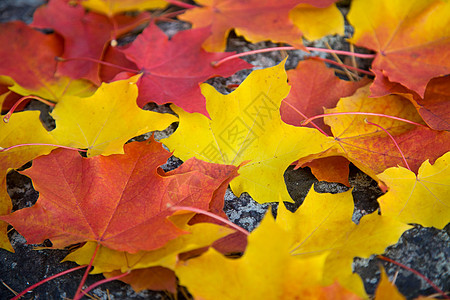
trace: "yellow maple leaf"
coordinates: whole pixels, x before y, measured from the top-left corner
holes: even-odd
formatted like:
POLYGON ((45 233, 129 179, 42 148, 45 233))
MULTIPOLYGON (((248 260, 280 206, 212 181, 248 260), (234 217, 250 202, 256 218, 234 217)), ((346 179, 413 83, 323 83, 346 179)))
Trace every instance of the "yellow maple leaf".
POLYGON ((72 96, 85 97, 91 96, 94 92, 96 88, 93 84, 88 81, 83 79, 79 79, 75 80, 71 78, 65 76, 55 77, 53 81, 46 82, 42 82, 41 86, 34 88, 26 88, 21 86, 17 84, 14 80, 10 79, 12 84, 8 89, 18 94, 23 96, 34 95, 49 100, 53 102, 58 102, 63 98, 72 96))
POLYGON ((290 18, 296 27, 298 27, 302 32, 304 37, 309 40, 316 40, 328 35, 332 35, 336 34, 340 35, 344 35, 344 19, 341 13, 335 4, 322 8, 315 7, 308 4, 300 4, 293 9, 289 13, 290 18))
POLYGON ((88 9, 104 15, 112 16, 118 13, 130 11, 138 11, 155 9, 164 8, 168 3, 163 0, 85 0, 81 2, 84 7, 88 9))
POLYGON ((412 172, 402 167, 396 167, 390 168, 377 176, 389 187, 388 192, 379 198, 378 201, 383 215, 394 217, 405 223, 413 223, 420 224, 427 227, 434 227, 441 229, 449 223, 450 219, 450 170, 449 166, 450 156, 450 152, 448 152, 441 157, 437 159, 433 165, 427 160, 420 167, 417 176, 412 172))
POLYGON ((177 120, 176 116, 141 110, 137 105, 136 100, 138 92, 136 84, 137 75, 129 79, 113 82, 108 84, 103 83, 91 97, 83 98, 74 96, 66 97, 56 104, 55 108, 51 114, 56 122, 56 129, 51 132, 59 144, 79 148, 88 148, 87 156, 100 155, 123 154, 123 146, 127 140, 135 136, 151 131, 164 129, 177 120))
POLYGON ((173 135, 162 141, 175 155, 183 160, 193 157, 214 163, 239 165, 246 161, 251 161, 239 169, 240 176, 231 181, 231 188, 237 196, 246 191, 259 203, 279 201, 287 201, 292 202, 285 185, 283 175, 287 167, 297 159, 315 153, 322 152, 327 148, 324 144, 333 143, 333 139, 326 137, 315 129, 295 127, 282 122, 279 111, 280 103, 287 95, 290 89, 288 83, 283 61, 277 66, 252 72, 240 86, 233 92, 227 95, 221 94, 208 84, 201 84, 202 93, 206 99, 206 106, 211 119, 197 113, 190 114, 177 107, 173 106, 174 111, 179 115, 180 121, 179 126, 173 135))
MULTIPOLYGON (((218 239, 234 232, 234 230, 225 227, 210 223, 200 223, 190 226, 186 224, 194 214, 184 214, 170 217, 170 219, 179 228, 189 233, 180 236, 175 239, 170 241, 160 249, 149 251, 140 251, 134 254, 113 250, 103 246, 100 247, 93 262, 94 269, 90 272, 93 274, 116 271, 117 270, 124 273, 130 270, 159 266, 174 270, 178 258, 178 254, 208 246, 218 239)), ((89 263, 96 247, 98 243, 92 242, 88 242, 82 247, 71 253, 64 258, 64 261, 74 261, 80 265, 89 263)))
POLYGON ((439 132, 425 127, 421 127, 397 120, 381 116, 364 114, 381 114, 401 118, 418 123, 424 123, 411 102, 399 95, 392 95, 375 98, 370 98, 370 91, 368 85, 357 90, 354 95, 340 99, 336 107, 332 109, 325 109, 325 114, 340 113, 351 113, 347 115, 329 115, 324 118, 325 123, 330 126, 334 137, 334 145, 322 153, 316 154, 300 159, 297 164, 301 165, 314 159, 333 156, 344 156, 365 173, 379 181, 377 175, 390 167, 404 164, 401 154, 390 137, 380 128, 365 121, 367 120, 384 128, 393 136, 406 158, 412 170, 417 171, 421 163, 428 158, 436 158, 447 151, 450 140, 450 133, 443 131, 439 132), (421 147, 417 147, 416 139, 422 142, 421 147), (362 115, 350 114, 354 112, 363 114, 362 115))
POLYGON ((199 257, 178 263, 175 270, 181 285, 186 286, 196 299, 250 299, 305 299, 319 289, 325 255, 319 255, 301 259, 292 256, 289 252, 292 242, 292 233, 286 231, 277 225, 269 212, 259 226, 248 236, 248 246, 243 256, 238 259, 232 259, 226 258, 215 250, 210 249, 199 257))
MULTIPOLYGON (((5 148, 16 145, 34 143, 55 144, 55 140, 43 127, 39 119, 40 112, 36 111, 26 111, 12 114, 8 123, 0 122, 0 147, 5 148)), ((25 146, 16 148, 6 151, 0 153, 0 215, 9 214, 12 207, 11 201, 7 193, 6 176, 9 170, 20 167, 24 164, 38 156, 47 154, 56 147, 48 146, 25 146)), ((10 251, 13 251, 6 234, 7 228, 7 223, 0 221, 0 247, 10 251)))
POLYGON ((295 213, 291 213, 282 206, 279 207, 277 221, 280 226, 291 233, 295 237, 290 251, 293 256, 306 257, 326 253, 327 257, 324 266, 324 272, 323 285, 331 284, 336 280, 343 286, 362 297, 367 297, 360 277, 352 272, 352 263, 355 256, 368 257, 373 254, 382 253, 386 247, 397 242, 401 234, 410 227, 397 221, 392 218, 381 216, 376 213, 364 216, 358 225, 352 222, 353 202, 351 191, 338 194, 320 194, 311 189, 300 208, 295 213))
POLYGON ((375 293, 375 300, 405 300, 406 298, 401 294, 393 283, 389 281, 389 279, 384 269, 385 268, 381 268, 381 277, 375 293))

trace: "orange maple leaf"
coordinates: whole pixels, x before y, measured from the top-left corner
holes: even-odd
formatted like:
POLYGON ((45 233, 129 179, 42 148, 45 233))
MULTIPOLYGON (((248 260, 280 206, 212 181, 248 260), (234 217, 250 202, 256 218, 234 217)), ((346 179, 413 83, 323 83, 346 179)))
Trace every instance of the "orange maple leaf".
MULTIPOLYGON (((351 82, 339 79, 331 68, 326 67, 325 63, 311 59, 310 60, 300 61, 295 70, 288 70, 287 72, 289 83, 291 86, 290 94, 281 102, 280 110, 281 118, 285 123, 296 126, 300 126, 303 120, 316 115, 323 114, 323 109, 335 107, 340 98, 347 97, 353 95, 357 89, 369 83, 369 80, 365 79, 357 82, 351 82)), ((330 135, 331 133, 329 127, 325 125, 322 120, 315 120, 313 123, 330 135)), ((311 123, 306 126, 314 128, 311 123)))
MULTIPOLYGON (((384 117, 361 115, 333 115, 325 117, 325 123, 330 125, 335 139, 334 144, 325 151, 319 154, 306 157, 299 160, 298 165, 300 166, 317 158, 333 156, 344 156, 353 163, 361 170, 376 180, 377 175, 390 167, 404 164, 401 154, 389 136, 382 130, 376 126, 365 123, 366 119, 371 122, 381 126, 390 132, 403 152, 412 171, 416 173, 422 162, 428 159, 432 162, 447 151, 450 140, 450 133, 443 131, 441 132, 384 117), (421 147, 417 146, 419 140, 421 147)), ((326 109, 326 113, 356 112, 384 114, 401 118, 420 123, 421 119, 413 105, 406 99, 398 95, 393 95, 376 98, 369 98, 368 86, 358 90, 353 96, 341 99, 335 109, 326 109)))
POLYGON ((323 0, 319 1, 303 0, 280 0, 276 1, 268 0, 263 1, 257 0, 234 1, 214 0, 196 0, 202 7, 189 10, 179 18, 192 23, 194 28, 211 26, 213 34, 203 45, 206 50, 211 51, 221 51, 225 50, 227 34, 234 28, 238 35, 242 35, 252 42, 258 42, 266 40, 271 40, 274 42, 284 42, 296 46, 301 47, 302 43, 301 41, 302 33, 294 24, 290 19, 289 12, 295 7, 300 4, 310 4, 316 7, 326 7, 337 1, 333 0, 323 0))
POLYGON ((423 98, 427 83, 434 77, 445 75, 450 73, 450 22, 450 2, 437 0, 425 1, 356 0, 352 2, 352 6, 347 18, 356 30, 354 36, 350 41, 359 46, 368 48, 378 52, 371 69, 380 71, 375 78, 374 87, 381 84, 384 76, 390 81, 399 83, 416 92, 423 98))
MULTIPOLYGON (((371 87, 372 96, 384 96, 390 94, 398 94, 408 99, 412 102, 427 125, 436 130, 450 130, 450 107, 448 104, 450 97, 450 76, 437 77, 430 80, 425 91, 424 97, 420 97, 416 92, 408 89, 401 84, 389 81, 387 77, 381 76, 379 82, 383 83, 371 87)), ((375 70, 372 71, 378 76, 382 72, 375 70)))
POLYGON ((20 210, 0 218, 14 226, 30 243, 39 243, 47 239, 51 240, 56 249, 72 244, 85 241, 96 241, 102 245, 115 250, 133 252, 158 248, 185 232, 177 227, 166 218, 174 212, 169 208, 174 205, 190 206, 207 210, 213 193, 228 177, 237 175, 237 167, 212 164, 196 161, 201 167, 220 168, 227 171, 217 178, 208 176, 198 171, 193 171, 184 173, 175 171, 169 175, 158 169, 172 155, 158 143, 153 141, 149 143, 133 143, 125 145, 125 154, 105 157, 83 158, 75 151, 57 150, 34 161, 33 167, 22 173, 32 178, 34 186, 40 193, 40 197, 33 207, 20 210))

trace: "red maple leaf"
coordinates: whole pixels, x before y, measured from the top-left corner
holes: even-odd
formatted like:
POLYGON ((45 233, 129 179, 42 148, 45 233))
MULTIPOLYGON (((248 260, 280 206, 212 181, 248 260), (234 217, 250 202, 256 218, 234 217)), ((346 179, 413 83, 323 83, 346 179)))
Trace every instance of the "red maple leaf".
POLYGON ((136 252, 140 250, 151 250, 161 247, 169 241, 184 233, 166 218, 174 212, 169 208, 179 205, 208 210, 211 199, 215 191, 224 182, 237 175, 237 167, 207 163, 197 160, 193 163, 199 167, 186 172, 174 170, 168 174, 158 167, 166 162, 171 154, 162 148, 162 144, 153 141, 149 142, 136 142, 125 145, 125 155, 98 156, 91 158, 82 158, 77 152, 60 149, 34 160, 32 167, 22 173, 32 178, 34 187, 39 191, 40 197, 33 207, 20 210, 0 218, 12 225, 26 238, 28 243, 40 243, 47 239, 51 240, 55 248, 60 248, 68 245, 85 241, 96 241, 105 246, 118 251, 136 252), (204 169, 213 170, 208 174, 202 173, 204 169))
POLYGON ((450 107, 448 104, 448 99, 450 99, 450 76, 444 76, 431 79, 427 85, 423 99, 415 92, 398 83, 389 81, 387 77, 383 77, 381 71, 373 70, 373 71, 380 79, 378 80, 379 84, 371 87, 371 96, 377 97, 392 94, 399 94, 410 100, 415 106, 417 110, 427 125, 436 130, 450 130, 450 107))
POLYGON ((57 63, 54 58, 62 53, 62 47, 60 39, 54 34, 45 34, 31 28, 22 22, 14 21, 15 22, 4 23, 0 24, 0 45, 0 74, 5 75, 10 77, 21 86, 27 88, 38 88, 46 85, 46 83, 53 81, 57 63))
POLYGON ((137 38, 132 45, 123 51, 127 58, 136 64, 144 73, 138 82, 139 92, 137 103, 141 107, 150 102, 162 104, 171 102, 189 112, 199 112, 208 116, 205 105, 205 99, 200 90, 199 84, 212 77, 221 76, 227 77, 242 69, 251 68, 252 65, 240 59, 234 59, 213 68, 212 63, 233 54, 232 52, 224 53, 209 53, 202 49, 201 45, 210 34, 210 28, 202 28, 182 31, 173 36, 170 40, 155 24, 151 24, 137 38))
MULTIPOLYGON (((290 94, 282 101, 280 108, 281 118, 285 123, 296 126, 301 126, 302 121, 310 117, 324 113, 324 108, 330 108, 334 107, 340 98, 351 96, 359 88, 370 82, 366 79, 356 82, 351 82, 339 79, 334 73, 333 69, 328 68, 323 62, 310 59, 300 62, 295 70, 291 70, 287 71, 289 83, 291 86, 290 94)), ((329 127, 325 125, 322 119, 313 121, 315 124, 326 132, 331 135, 329 127)), ((313 128, 310 123, 306 126, 313 128)))
MULTIPOLYGON (((64 38, 64 58, 81 58, 86 57, 101 60, 107 45, 114 37, 119 36, 129 31, 138 25, 144 19, 148 18, 148 13, 141 13, 136 17, 132 17, 124 15, 117 15, 112 18, 92 12, 86 12, 82 6, 72 6, 63 0, 51 0, 47 5, 39 8, 34 15, 34 20, 31 25, 38 28, 50 28, 54 30, 64 38)), ((77 60, 75 61, 61 62, 58 67, 58 74, 65 75, 76 79, 84 78, 89 80, 98 85, 100 84, 99 71, 99 64, 86 60, 77 60)))

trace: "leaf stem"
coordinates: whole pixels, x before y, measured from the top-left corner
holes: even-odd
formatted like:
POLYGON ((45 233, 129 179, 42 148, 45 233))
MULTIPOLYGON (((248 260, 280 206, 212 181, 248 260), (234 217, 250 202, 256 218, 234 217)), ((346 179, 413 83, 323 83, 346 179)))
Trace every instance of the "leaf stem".
POLYGON ((419 272, 405 265, 391 259, 382 255, 377 255, 377 258, 383 260, 397 265, 413 273, 418 276, 424 280, 431 286, 442 296, 446 299, 450 299, 450 297, 435 284, 429 279, 419 272))
POLYGON ((107 66, 116 68, 127 72, 136 73, 136 74, 141 72, 140 70, 128 69, 130 68, 122 67, 122 66, 107 62, 88 57, 77 57, 71 58, 55 57, 56 60, 61 62, 65 62, 75 60, 84 60, 89 61, 95 63, 101 64, 107 66))
POLYGON ((86 280, 92 266, 95 258, 100 247, 100 243, 97 243, 97 245, 92 256, 90 261, 79 285, 75 294, 74 299, 74 300, 78 300, 79 299, 83 296, 82 289, 83 286, 86 280))
POLYGON ((405 119, 393 116, 382 114, 377 113, 359 112, 339 112, 337 113, 321 114, 307 119, 302 122, 302 125, 305 125, 316 119, 328 116, 341 115, 360 115, 375 116, 384 117, 404 122, 418 126, 421 126, 427 128, 425 125, 418 123, 405 119))
POLYGON ((56 147, 61 148, 78 151, 82 152, 86 152, 88 151, 84 149, 80 149, 72 147, 59 145, 54 144, 38 143, 30 143, 28 144, 21 144, 15 145, 5 148, 0 147, 0 152, 3 152, 8 151, 15 148, 27 146, 52 146, 56 147))
POLYGON ((370 122, 366 119, 365 118, 365 122, 368 124, 376 126, 384 131, 391 139, 394 143, 397 149, 401 155, 405 165, 406 166, 408 170, 412 172, 412 171, 403 153, 398 144, 392 135, 384 128, 380 125, 370 122))
POLYGON ((86 265, 81 265, 83 266, 78 266, 65 271, 59 273, 44 279, 22 291, 22 292, 18 294, 13 298, 10 300, 16 300, 23 296, 30 291, 39 286, 49 281, 59 277, 61 276, 72 272, 86 267, 86 265))
POLYGON ((3 118, 4 123, 8 123, 11 116, 19 105, 24 101, 28 99, 34 99, 39 101, 52 107, 56 106, 54 105, 56 104, 52 102, 37 96, 32 95, 28 95, 28 96, 21 97, 11 108, 8 112, 3 118))
POLYGON ((228 220, 210 212, 197 208, 192 207, 180 206, 174 206, 169 209, 176 210, 185 210, 194 212, 208 216, 213 218, 243 233, 248 236, 250 233, 246 230, 233 223, 228 220))
MULTIPOLYGON (((249 51, 232 55, 224 58, 216 62, 211 63, 215 68, 227 61, 237 58, 254 54, 269 52, 278 51, 296 50, 300 50, 304 51, 304 50, 289 46, 284 47, 277 47, 261 49, 249 51)), ((371 59, 375 57, 375 54, 362 54, 345 51, 319 48, 311 47, 305 47, 307 50, 328 53, 333 53, 342 55, 355 56, 355 57, 371 59)))
POLYGON ((101 280, 91 285, 84 290, 81 290, 81 293, 79 297, 77 298, 72 299, 75 300, 81 299, 82 296, 85 295, 98 286, 105 283, 119 279, 126 276, 130 274, 130 271, 127 272, 116 276, 115 276, 101 280))
POLYGON ((339 66, 343 68, 347 68, 348 69, 357 71, 357 72, 372 76, 374 76, 374 74, 372 72, 360 69, 360 68, 355 67, 346 65, 336 62, 332 60, 319 57, 311 57, 314 59, 320 60, 325 62, 331 64, 339 66))
MULTIPOLYGON (((283 99, 283 103, 285 103, 287 105, 297 113, 303 117, 306 118, 308 117, 305 115, 291 104, 288 102, 284 100, 283 99)), ((324 131, 317 125, 313 122, 311 122, 312 127, 313 126, 323 134, 326 136, 330 136, 324 131)), ((307 124, 302 124, 302 126, 306 125, 307 124)))

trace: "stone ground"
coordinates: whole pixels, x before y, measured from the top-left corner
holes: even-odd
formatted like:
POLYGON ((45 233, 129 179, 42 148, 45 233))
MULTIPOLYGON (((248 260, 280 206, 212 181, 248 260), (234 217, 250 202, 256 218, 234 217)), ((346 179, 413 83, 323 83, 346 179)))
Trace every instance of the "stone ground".
MULTIPOLYGON (((403 234, 398 243, 388 248, 384 255, 419 271, 439 286, 444 291, 450 291, 450 225, 442 230, 417 226, 403 234)), ((34 245, 26 245, 25 239, 12 229, 9 236, 16 252, 15 254, 0 249, 0 299, 8 299, 14 295, 7 286, 18 292, 47 277, 76 266, 70 262, 59 263, 68 254, 69 250, 33 250, 34 245)), ((410 272, 392 264, 373 258, 367 259, 355 258, 353 270, 362 276, 368 294, 373 294, 380 276, 379 265, 383 265, 391 279, 396 275, 396 283, 402 293, 409 299, 422 295, 428 295, 436 293, 426 282, 410 272)), ((246 193, 237 198, 229 189, 225 196, 225 205, 224 209, 231 221, 249 230, 253 230, 259 223, 269 206, 275 212, 278 204, 259 205, 246 193)), ((285 179, 289 193, 296 202, 287 207, 293 211, 300 205, 313 184, 316 191, 321 192, 337 193, 349 190, 345 186, 335 183, 320 182, 313 176, 308 168, 295 170, 291 166, 285 173, 285 179)), ((378 209, 376 198, 382 194, 373 180, 352 166, 349 180, 352 186, 355 205, 353 220, 357 222, 364 214, 370 213, 378 209)), ((22 299, 67 299, 73 296, 83 274, 83 269, 44 284, 27 295, 22 299)), ((136 294, 127 284, 118 281, 105 284, 95 289, 91 294, 97 299, 175 299, 172 295, 162 292, 144 291, 136 294)), ((13 201, 14 209, 28 207, 34 204, 39 194, 33 190, 31 182, 28 178, 12 170, 7 177, 8 191, 13 201)), ((34 9, 45 1, 39 0, 0 0, 0 22, 20 19, 26 22, 31 22, 34 9)), ((282 58, 280 52, 266 53, 247 57, 249 62, 262 67, 272 66, 280 62, 282 58)), ((230 84, 239 84, 251 71, 241 71, 227 79, 219 78, 207 81, 223 93, 228 93, 226 86, 230 84)), ((250 44, 239 38, 231 37, 227 50, 241 52, 275 45, 269 43, 250 44)), ((328 41, 334 49, 345 49, 344 38, 327 38, 311 45, 324 48, 324 41, 328 41)), ((188 25, 181 23, 169 23, 160 25, 167 34, 172 35, 180 29, 186 29, 188 25)), ((304 53, 297 51, 289 53, 288 68, 294 68, 300 59, 304 58, 304 53)), ((172 157, 164 167, 165 171, 176 167, 182 162, 172 157)), ((88 276, 87 286, 104 278, 100 275, 88 276)), ((180 292, 177 299, 185 299, 180 292)), ((43 108, 37 104, 33 104, 35 108, 43 108)), ((351 33, 351 27, 347 26, 347 31, 351 33)), ((46 243, 38 246, 50 246, 46 243)), ((167 109, 167 107, 159 107, 158 109, 167 109)))

